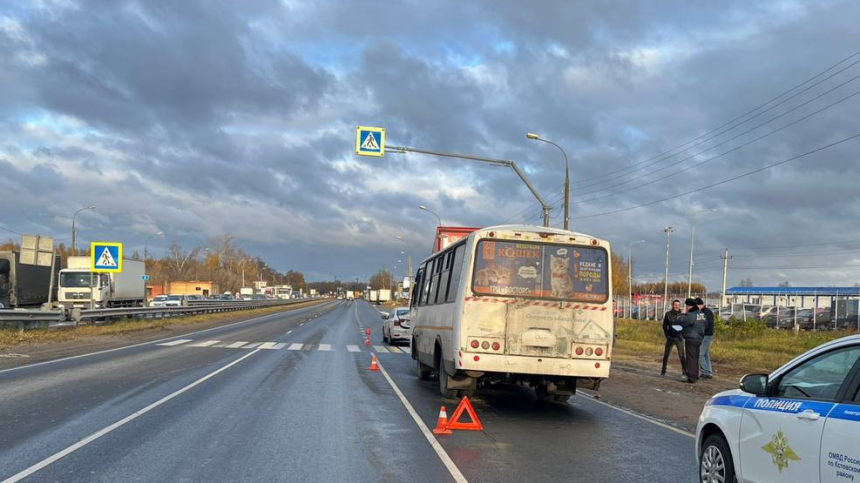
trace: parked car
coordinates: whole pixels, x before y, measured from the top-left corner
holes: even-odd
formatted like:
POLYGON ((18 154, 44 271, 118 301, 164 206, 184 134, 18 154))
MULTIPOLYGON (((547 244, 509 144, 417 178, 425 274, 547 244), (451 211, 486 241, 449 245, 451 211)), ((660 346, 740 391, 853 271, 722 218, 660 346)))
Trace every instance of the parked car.
POLYGON ((860 446, 860 389, 860 377, 860 335, 854 335, 825 343, 794 359, 770 374, 747 374, 741 380, 739 389, 718 393, 705 404, 697 425, 696 444, 700 481, 757 481, 825 482, 850 481, 851 471, 856 468, 857 450, 860 446))
POLYGON ((768 328, 792 329, 794 327, 796 308, 792 307, 779 307, 778 310, 770 310, 768 314, 763 317, 763 320, 768 328))
POLYGON ((410 310, 408 307, 398 307, 393 309, 388 313, 381 316, 385 321, 382 329, 384 341, 389 344, 394 345, 395 341, 405 341, 408 343, 411 339, 411 334, 410 330, 411 326, 409 322, 410 310))
POLYGON ((806 330, 827 330, 833 328, 833 322, 832 315, 829 308, 822 308, 820 307, 816 309, 804 309, 798 312, 798 323, 801 329, 806 330))
POLYGON ((168 307, 179 307, 188 305, 187 297, 184 295, 180 295, 168 295, 166 299, 162 301, 161 306, 168 307))
POLYGON ((150 302, 149 306, 152 307, 164 307, 163 302, 167 299, 168 295, 158 295, 153 298, 150 302))
POLYGON ((193 295, 188 295, 186 296, 186 300, 190 302, 193 301, 203 301, 207 299, 204 296, 195 294, 191 294, 193 295))
POLYGON ((266 295, 262 294, 257 294, 252 296, 251 296, 250 300, 268 300, 268 298, 266 295))

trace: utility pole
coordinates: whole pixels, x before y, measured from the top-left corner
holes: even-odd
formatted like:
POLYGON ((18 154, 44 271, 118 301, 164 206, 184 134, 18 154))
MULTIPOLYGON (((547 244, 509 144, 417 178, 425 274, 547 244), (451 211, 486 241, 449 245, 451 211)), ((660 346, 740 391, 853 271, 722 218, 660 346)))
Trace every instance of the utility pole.
POLYGON ((674 231, 670 225, 664 228, 666 235, 667 242, 666 245, 666 262, 665 266, 664 289, 663 310, 664 314, 666 311, 668 296, 668 284, 670 252, 670 234, 674 231))
POLYGON ((728 261, 730 258, 728 249, 726 247, 724 256, 721 257, 724 262, 723 272, 722 289, 722 297, 720 305, 720 310, 726 303, 726 287, 727 281, 728 261))
POLYGON ((715 213, 718 211, 715 209, 705 210, 699 211, 693 214, 691 233, 691 235, 689 265, 688 283, 687 298, 691 298, 692 278, 693 269, 694 261, 693 257, 694 249, 694 244, 696 225, 696 219, 699 214, 715 213))

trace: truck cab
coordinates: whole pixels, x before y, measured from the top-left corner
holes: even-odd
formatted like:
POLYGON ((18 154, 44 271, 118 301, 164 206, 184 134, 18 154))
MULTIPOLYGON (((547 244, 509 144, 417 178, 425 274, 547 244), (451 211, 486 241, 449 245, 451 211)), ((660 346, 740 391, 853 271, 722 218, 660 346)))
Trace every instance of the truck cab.
POLYGON ((95 273, 89 270, 71 268, 61 270, 59 280, 59 291, 58 300, 61 305, 68 308, 92 309, 105 307, 105 301, 109 299, 111 281, 108 273, 95 273))

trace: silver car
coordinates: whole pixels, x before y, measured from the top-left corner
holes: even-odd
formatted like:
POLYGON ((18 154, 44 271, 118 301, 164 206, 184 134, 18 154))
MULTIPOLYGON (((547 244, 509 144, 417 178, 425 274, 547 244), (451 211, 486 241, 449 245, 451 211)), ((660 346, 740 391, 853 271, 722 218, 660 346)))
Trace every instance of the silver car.
POLYGON ((384 321, 382 330, 383 334, 383 340, 387 343, 393 345, 397 342, 402 341, 409 343, 411 336, 411 326, 409 322, 410 310, 408 307, 398 307, 391 310, 388 314, 384 314, 382 317, 384 321))

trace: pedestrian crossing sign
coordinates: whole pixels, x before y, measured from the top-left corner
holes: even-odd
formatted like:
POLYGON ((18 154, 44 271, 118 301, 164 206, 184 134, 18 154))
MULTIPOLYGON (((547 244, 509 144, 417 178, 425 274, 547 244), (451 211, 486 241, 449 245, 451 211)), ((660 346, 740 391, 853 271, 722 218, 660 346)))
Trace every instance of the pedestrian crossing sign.
POLYGON ((358 126, 356 132, 356 154, 360 155, 382 157, 384 156, 385 138, 385 128, 358 126))
POLYGON ((122 243, 92 242, 90 251, 91 257, 91 267, 93 272, 122 272, 122 243))

